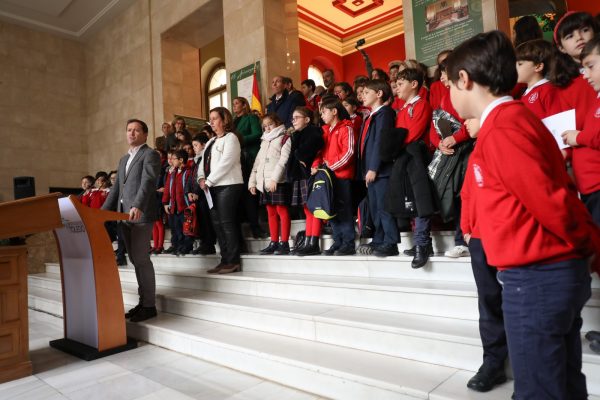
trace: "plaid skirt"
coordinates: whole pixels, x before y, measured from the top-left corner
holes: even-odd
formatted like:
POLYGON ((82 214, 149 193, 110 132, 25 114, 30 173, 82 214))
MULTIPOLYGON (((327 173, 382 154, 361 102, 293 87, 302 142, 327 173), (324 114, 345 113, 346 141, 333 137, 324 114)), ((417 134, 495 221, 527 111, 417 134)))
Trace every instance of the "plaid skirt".
POLYGON ((273 205, 290 205, 290 194, 289 185, 286 183, 279 183, 275 192, 260 192, 260 205, 266 205, 268 204, 273 205))
POLYGON ((302 206, 307 203, 308 193, 308 180, 304 179, 296 180, 296 181, 292 182, 292 190, 291 201, 290 205, 295 206, 302 206))

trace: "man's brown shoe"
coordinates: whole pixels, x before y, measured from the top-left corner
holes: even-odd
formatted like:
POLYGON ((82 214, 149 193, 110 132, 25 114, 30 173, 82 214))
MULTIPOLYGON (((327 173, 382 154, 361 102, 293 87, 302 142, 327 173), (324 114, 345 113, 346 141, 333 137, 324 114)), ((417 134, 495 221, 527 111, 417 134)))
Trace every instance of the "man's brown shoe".
POLYGON ((221 263, 219 263, 219 264, 211 269, 207 270, 207 273, 210 274, 218 274, 222 268, 226 267, 228 265, 221 263))
POLYGON ((241 265, 239 264, 228 264, 230 265, 226 265, 220 269, 219 274, 226 274, 241 271, 241 265))

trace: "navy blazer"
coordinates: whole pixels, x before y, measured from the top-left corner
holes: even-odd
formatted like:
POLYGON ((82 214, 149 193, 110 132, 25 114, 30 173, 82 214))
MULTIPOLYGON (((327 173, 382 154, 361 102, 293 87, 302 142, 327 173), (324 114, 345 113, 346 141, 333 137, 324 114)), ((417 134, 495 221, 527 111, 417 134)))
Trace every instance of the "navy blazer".
POLYGON ((395 111, 388 105, 382 107, 371 117, 371 121, 364 140, 364 150, 360 153, 360 147, 363 140, 363 131, 366 120, 363 123, 358 143, 359 149, 357 172, 359 179, 364 180, 366 173, 370 170, 377 171, 377 177, 389 177, 392 167, 392 163, 381 161, 380 154, 382 131, 395 128, 395 111))
POLYGON ((271 102, 267 105, 267 113, 276 113, 280 119, 284 124, 286 128, 290 128, 292 125, 292 115, 296 107, 305 105, 306 103, 304 97, 300 92, 296 90, 290 93, 285 89, 280 100, 276 100, 274 95, 270 98, 271 102))

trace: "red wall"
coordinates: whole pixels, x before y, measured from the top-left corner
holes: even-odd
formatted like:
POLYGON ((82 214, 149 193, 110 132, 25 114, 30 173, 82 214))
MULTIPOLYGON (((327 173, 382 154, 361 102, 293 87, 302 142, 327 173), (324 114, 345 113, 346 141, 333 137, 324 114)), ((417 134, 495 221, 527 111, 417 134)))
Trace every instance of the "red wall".
MULTIPOLYGON (((312 64, 322 70, 329 68, 333 69, 337 80, 340 81, 346 81, 352 84, 354 77, 361 74, 366 76, 366 70, 364 61, 362 55, 357 51, 342 57, 300 38, 300 55, 301 77, 302 81, 307 78, 308 66, 312 64)), ((401 60, 405 59, 405 53, 404 34, 398 36, 365 48, 365 50, 371 59, 374 68, 381 68, 387 71, 389 62, 393 60, 401 60)))
MULTIPOLYGON (((388 65, 390 61, 397 60, 404 60, 406 57, 405 49, 404 34, 400 35, 368 47, 364 49, 373 64, 373 68, 380 68, 387 72, 389 68, 388 65)), ((358 51, 354 52, 343 57, 344 73, 344 80, 352 84, 355 76, 360 75, 367 75, 364 59, 358 51)))
POLYGON ((590 13, 595 16, 595 15, 600 13, 600 1, 596 0, 567 0, 567 6, 568 10, 577 11, 585 11, 590 13))
MULTIPOLYGON (((309 42, 303 39, 299 39, 300 64, 301 68, 301 80, 307 79, 308 75, 308 67, 312 64, 322 71, 326 69, 332 69, 336 78, 343 76, 344 69, 343 64, 342 57, 309 42)), ((294 85, 299 88, 299 84, 294 85)))

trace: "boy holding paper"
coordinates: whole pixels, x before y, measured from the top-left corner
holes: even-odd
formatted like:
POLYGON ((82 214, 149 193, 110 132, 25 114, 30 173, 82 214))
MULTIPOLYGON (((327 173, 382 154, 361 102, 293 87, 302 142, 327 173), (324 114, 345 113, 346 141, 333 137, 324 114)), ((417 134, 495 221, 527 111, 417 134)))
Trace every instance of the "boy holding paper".
MULTIPOLYGON (((581 198, 592 215, 595 222, 600 226, 600 93, 588 111, 582 130, 565 131, 562 135, 564 143, 573 147, 572 162, 577 188, 581 194, 581 198)), ((587 43, 582 52, 581 57, 584 68, 584 76, 596 92, 600 92, 600 35, 598 35, 587 43)))

